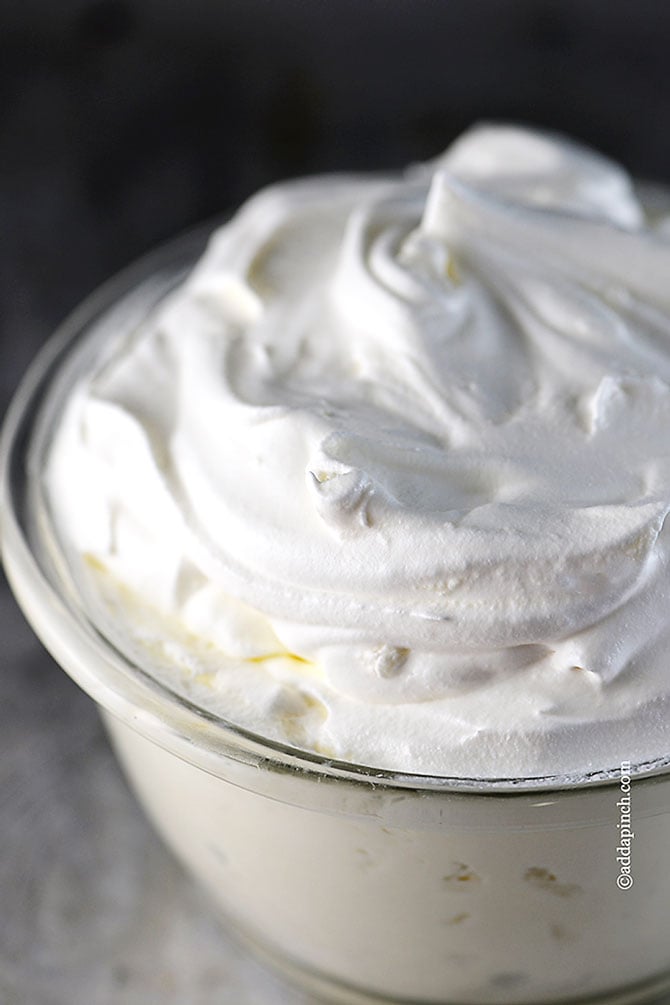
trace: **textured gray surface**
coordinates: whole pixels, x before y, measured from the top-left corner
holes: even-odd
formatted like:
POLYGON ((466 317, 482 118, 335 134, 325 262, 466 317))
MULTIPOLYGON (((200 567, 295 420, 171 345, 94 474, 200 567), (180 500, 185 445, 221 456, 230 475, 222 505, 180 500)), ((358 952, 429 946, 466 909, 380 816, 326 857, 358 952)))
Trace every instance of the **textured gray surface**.
POLYGON ((214 919, 205 900, 154 835, 118 771, 93 704, 48 657, 28 628, 2 579, 0 586, 0 623, 2 682, 0 713, 0 998, 2 1005, 284 1005, 307 1005, 311 1000, 270 974, 236 946, 214 919))

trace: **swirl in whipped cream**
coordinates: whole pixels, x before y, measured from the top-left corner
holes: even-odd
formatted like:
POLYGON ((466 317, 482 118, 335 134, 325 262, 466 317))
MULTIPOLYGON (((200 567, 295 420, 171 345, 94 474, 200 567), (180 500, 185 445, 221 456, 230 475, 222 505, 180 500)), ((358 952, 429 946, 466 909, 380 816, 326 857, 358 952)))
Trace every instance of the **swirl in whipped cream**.
POLYGON ((670 502, 670 246, 662 220, 650 221, 627 175, 607 160, 565 141, 509 127, 480 127, 463 136, 440 158, 395 180, 329 177, 280 185, 258 194, 212 238, 208 251, 183 286, 131 331, 121 332, 114 352, 72 394, 53 447, 46 480, 56 521, 67 548, 129 591, 126 633, 146 637, 152 609, 158 619, 152 638, 169 638, 192 693, 225 716, 264 733, 354 760, 405 770, 492 776, 586 771, 669 752, 670 634, 667 514, 670 502))

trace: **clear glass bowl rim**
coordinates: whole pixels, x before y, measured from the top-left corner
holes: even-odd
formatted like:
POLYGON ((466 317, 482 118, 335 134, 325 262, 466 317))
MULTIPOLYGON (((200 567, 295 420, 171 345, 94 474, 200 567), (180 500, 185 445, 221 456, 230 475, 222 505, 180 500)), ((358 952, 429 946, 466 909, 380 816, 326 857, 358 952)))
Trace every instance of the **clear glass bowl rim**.
MULTIPOLYGON (((0 444, 0 531, 4 562, 19 603, 25 608, 25 590, 38 593, 58 619, 64 635, 99 655, 106 671, 99 675, 100 689, 94 688, 69 666, 62 667, 81 687, 110 712, 167 748, 192 749, 191 760, 212 773, 217 757, 230 758, 277 771, 306 774, 320 780, 340 780, 374 789, 448 793, 452 796, 504 796, 508 798, 620 785, 621 765, 589 773, 487 779, 407 773, 336 760, 262 736, 200 708, 142 670, 105 638, 82 609, 76 610, 48 573, 26 527, 31 517, 17 485, 17 473, 29 484, 28 459, 34 430, 51 389, 52 379, 59 373, 65 358, 75 355, 80 342, 87 345, 89 333, 95 337, 96 322, 144 281, 163 273, 172 276, 164 292, 189 270, 204 247, 209 234, 226 218, 216 218, 158 246, 97 288, 63 321, 32 362, 18 388, 5 417, 0 444), (25 589, 19 589, 11 568, 20 569, 25 589), (207 764, 197 753, 207 752, 207 764)), ((630 775, 636 784, 653 784, 670 775, 670 755, 655 761, 631 765, 630 775)), ((39 618, 25 614, 43 641, 39 618)))

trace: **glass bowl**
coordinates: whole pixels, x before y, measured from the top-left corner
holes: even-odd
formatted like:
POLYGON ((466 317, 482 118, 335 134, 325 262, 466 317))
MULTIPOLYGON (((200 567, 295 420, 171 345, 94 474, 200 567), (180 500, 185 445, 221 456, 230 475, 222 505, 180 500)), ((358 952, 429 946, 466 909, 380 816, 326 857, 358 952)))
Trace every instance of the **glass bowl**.
POLYGON ((14 592, 34 630, 61 666, 98 704, 113 745, 142 806, 175 854, 201 883, 234 932, 292 978, 331 1001, 356 1003, 388 1001, 506 1005, 596 1001, 625 1003, 649 1001, 670 985, 670 768, 668 763, 607 765, 591 776, 485 780, 411 775, 340 762, 257 736, 191 703, 120 652, 89 618, 60 555, 40 481, 52 431, 74 380, 92 364, 119 326, 156 304, 178 284, 204 248, 208 227, 167 245, 104 286, 67 321, 34 362, 7 415, 1 449, 1 524, 4 564, 14 592))

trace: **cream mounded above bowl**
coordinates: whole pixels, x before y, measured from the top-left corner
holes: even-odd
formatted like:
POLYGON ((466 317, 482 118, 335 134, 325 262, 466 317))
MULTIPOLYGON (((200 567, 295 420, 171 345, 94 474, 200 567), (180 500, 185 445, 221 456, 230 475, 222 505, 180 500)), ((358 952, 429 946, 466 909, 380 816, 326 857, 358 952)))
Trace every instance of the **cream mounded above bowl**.
POLYGON ((670 578, 666 516, 670 503, 670 352, 670 306, 664 291, 670 252, 663 216, 649 214, 630 180, 618 166, 572 143, 510 127, 480 127, 464 135, 442 157, 393 178, 334 176, 280 184, 257 195, 212 236, 201 260, 175 289, 114 319, 63 403, 44 462, 43 485, 57 545, 94 620, 117 646, 201 706, 263 736, 342 760, 398 771, 479 778, 579 775, 662 758, 670 749, 669 619, 663 615, 670 578))

